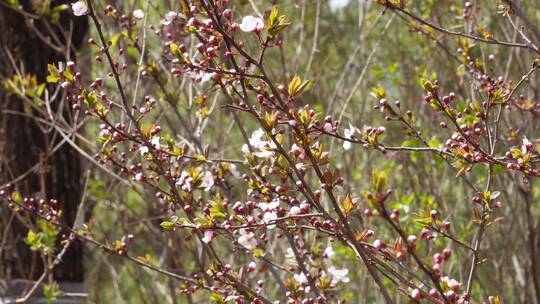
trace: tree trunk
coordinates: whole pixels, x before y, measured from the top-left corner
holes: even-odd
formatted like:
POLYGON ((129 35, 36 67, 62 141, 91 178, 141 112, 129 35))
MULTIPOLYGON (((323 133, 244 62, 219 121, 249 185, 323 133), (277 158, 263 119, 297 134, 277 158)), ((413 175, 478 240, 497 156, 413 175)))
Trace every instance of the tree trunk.
MULTIPOLYGON (((49 152, 63 138, 52 129, 40 127, 34 118, 39 114, 24 105, 23 101, 0 86, 0 186, 10 182, 23 175, 23 178, 14 183, 16 189, 24 195, 57 200, 63 213, 62 220, 66 225, 72 225, 82 193, 82 165, 80 157, 76 151, 66 143, 53 153, 49 152), (30 117, 14 114, 14 112, 30 114, 30 117)), ((38 83, 44 83, 47 73, 47 63, 66 62, 65 55, 54 50, 28 27, 28 20, 23 15, 8 7, 4 0, 0 7, 0 76, 2 80, 9 79, 15 75, 14 64, 26 74, 35 75, 38 83)), ((28 279, 33 280, 40 276, 44 267, 37 255, 29 250, 28 246, 22 241, 29 230, 16 218, 23 215, 14 215, 3 205, 0 211, 0 243, 5 243, 0 250, 0 277, 10 280, 16 279, 28 279)), ((61 32, 73 26, 73 37, 70 42, 75 49, 81 46, 88 27, 87 18, 74 16, 68 11, 64 11, 57 24, 46 25, 41 19, 34 20, 34 26, 46 37, 56 34, 64 44, 66 40, 61 32)), ((75 242, 68 250, 63 261, 54 271, 54 278, 58 281, 83 282, 83 250, 81 242, 75 242)), ((60 111, 68 122, 73 113, 67 103, 59 110, 60 104, 57 100, 52 106, 54 111, 60 111)), ((20 1, 26 11, 32 12, 31 5, 37 1, 20 1)))

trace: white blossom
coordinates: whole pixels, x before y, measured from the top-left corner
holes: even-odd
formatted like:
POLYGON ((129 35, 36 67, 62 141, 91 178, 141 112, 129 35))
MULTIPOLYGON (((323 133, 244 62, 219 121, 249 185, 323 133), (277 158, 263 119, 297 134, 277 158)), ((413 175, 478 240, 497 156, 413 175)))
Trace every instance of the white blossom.
POLYGON ((455 290, 460 288, 461 284, 460 282, 447 276, 445 276, 441 278, 441 283, 445 283, 449 288, 455 290))
POLYGON ((164 25, 169 25, 175 20, 178 15, 176 12, 172 11, 169 12, 165 14, 165 19, 161 21, 161 24, 164 25))
POLYGON ((149 148, 146 146, 141 146, 139 149, 141 157, 142 156, 143 156, 147 153, 149 152, 149 148))
POLYGON ((256 269, 257 265, 254 261, 251 261, 248 265, 248 271, 254 271, 256 269))
POLYGON ((527 154, 530 147, 534 146, 533 145, 527 137, 524 137, 523 140, 521 148, 521 152, 524 154, 527 154))
POLYGON ((143 19, 145 15, 144 11, 140 9, 137 9, 133 11, 133 17, 136 19, 141 20, 143 19))
POLYGON ((324 251, 324 253, 326 257, 327 258, 331 260, 332 259, 335 257, 335 253, 332 247, 330 246, 328 246, 324 251))
POLYGON ((349 271, 347 268, 341 269, 337 269, 333 266, 330 266, 328 270, 328 271, 332 277, 332 282, 338 284, 336 283, 342 282, 346 283, 350 281, 349 280, 348 275, 349 271))
POLYGON ((181 176, 180 176, 175 184, 178 186, 180 186, 182 190, 189 192, 191 192, 193 189, 193 179, 187 171, 182 171, 181 176))
POLYGON ((201 186, 202 187, 204 188, 204 191, 209 191, 214 185, 214 180, 213 176, 211 172, 205 172, 202 179, 201 186))
POLYGON ((87 4, 84 0, 81 0, 71 4, 73 12, 75 16, 81 16, 86 15, 90 12, 89 11, 87 4))
POLYGON ((332 133, 333 132, 333 128, 332 124, 329 123, 325 123, 323 127, 323 130, 328 133, 332 133))
POLYGON ((109 130, 105 129, 101 130, 99 133, 99 137, 102 137, 106 138, 110 136, 111 136, 111 132, 109 130))
POLYGON ((204 232, 204 235, 202 239, 201 239, 204 243, 208 243, 212 241, 215 237, 215 232, 208 230, 204 232))
POLYGON ((241 175, 237 168, 238 167, 234 164, 230 164, 229 166, 229 170, 234 177, 240 179, 241 177, 241 175))
MULTIPOLYGON (((264 158, 272 157, 274 153, 273 151, 277 146, 272 142, 263 140, 262 138, 265 133, 262 129, 258 129, 252 133, 252 135, 249 141, 250 145, 255 149, 255 153, 254 153, 257 157, 264 158)), ((242 150, 245 154, 249 153, 249 149, 247 145, 243 145, 242 150)))
POLYGON ((142 173, 137 173, 135 176, 135 180, 140 182, 140 181, 144 180, 144 174, 142 173))
MULTIPOLYGON (((344 137, 348 139, 352 139, 352 137, 358 130, 358 129, 350 124, 348 129, 345 129, 344 132, 344 137)), ((343 147, 345 150, 349 150, 351 147, 351 142, 347 141, 344 141, 343 143, 343 147)))
POLYGON ((305 274, 304 273, 300 273, 298 274, 294 274, 294 278, 300 285, 309 283, 308 282, 308 280, 305 274))
POLYGON ((243 233, 242 229, 240 233, 242 234, 238 239, 238 243, 245 248, 249 250, 251 250, 255 248, 257 244, 257 241, 254 234, 250 232, 248 233, 247 233, 244 231, 243 233))
POLYGON ((278 199, 275 200, 269 203, 262 203, 264 202, 259 203, 259 207, 264 211, 268 211, 273 210, 279 206, 280 202, 280 200, 278 199))
POLYGON ((214 77, 215 73, 209 73, 202 71, 191 71, 186 74, 189 76, 189 77, 197 82, 204 83, 210 80, 214 77))
POLYGON ((160 145, 160 137, 158 136, 153 136, 151 140, 151 144, 155 147, 159 147, 160 145))
POLYGON ((291 152, 295 155, 299 157, 300 159, 304 159, 305 157, 305 153, 304 149, 295 144, 293 144, 291 148, 291 152))
POLYGON ((293 249, 289 247, 289 248, 286 249, 285 257, 288 258, 293 258, 295 256, 294 253, 293 249))
MULTIPOLYGON (((268 224, 274 221, 278 218, 276 213, 274 212, 265 212, 265 213, 263 216, 263 222, 266 224, 268 224)), ((268 229, 272 229, 276 227, 275 223, 267 226, 268 229)))
POLYGON ((290 217, 291 216, 293 216, 301 214, 301 208, 297 206, 292 206, 289 212, 290 217))
POLYGON ((264 25, 264 21, 260 18, 255 17, 251 16, 246 16, 242 18, 242 21, 239 26, 242 31, 247 32, 259 31, 263 29, 264 25))

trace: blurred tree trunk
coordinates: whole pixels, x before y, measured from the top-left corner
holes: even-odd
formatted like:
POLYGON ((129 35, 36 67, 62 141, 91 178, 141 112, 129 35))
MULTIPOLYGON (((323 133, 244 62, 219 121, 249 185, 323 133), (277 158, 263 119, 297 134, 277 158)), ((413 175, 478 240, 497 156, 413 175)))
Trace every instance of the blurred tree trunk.
MULTIPOLYGON (((40 116, 34 110, 23 106, 23 102, 16 96, 8 94, 4 88, 0 86, 0 186, 30 172, 25 177, 15 183, 16 187, 23 195, 56 199, 59 203, 64 223, 72 226, 82 194, 82 165, 80 156, 67 142, 52 154, 51 149, 63 138, 52 129, 40 126, 33 117, 11 114, 15 112, 26 113, 32 116, 40 116)), ((14 65, 26 74, 35 75, 38 83, 44 83, 47 73, 47 63, 66 62, 66 54, 55 51, 45 40, 55 35, 66 45, 72 45, 72 50, 81 46, 89 25, 85 17, 77 18, 68 11, 63 12, 57 24, 36 19, 32 23, 43 34, 41 39, 29 26, 29 19, 9 7, 4 0, 0 0, 5 3, 0 4, 0 78, 11 78, 15 73, 14 65), (73 31, 72 39, 65 36, 71 27, 73 31)), ((4 248, 0 249, 0 277, 8 279, 35 279, 41 275, 43 266, 38 256, 29 250, 22 240, 29 230, 3 206, 0 210, 0 239, 6 236, 4 248)), ((54 276, 57 281, 83 282, 83 257, 82 244, 76 241, 68 250, 62 263, 55 268, 54 276)), ((57 101, 52 104, 53 111, 61 112, 66 120, 70 122, 71 110, 68 104, 57 101)), ((19 1, 26 11, 33 13, 32 6, 40 1, 19 1)), ((58 5, 60 1, 53 1, 54 5, 58 5)))

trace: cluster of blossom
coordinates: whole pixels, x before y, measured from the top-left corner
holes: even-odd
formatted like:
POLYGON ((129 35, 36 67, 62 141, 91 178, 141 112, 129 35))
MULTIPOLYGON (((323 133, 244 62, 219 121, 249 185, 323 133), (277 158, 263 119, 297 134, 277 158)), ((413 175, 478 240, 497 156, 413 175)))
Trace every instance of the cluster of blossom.
MULTIPOLYGON (((372 248, 384 255, 390 253, 403 262, 407 250, 397 249, 387 252, 383 242, 377 239, 372 246, 360 245, 336 200, 334 190, 343 184, 343 177, 330 169, 331 156, 320 141, 322 134, 343 138, 345 150, 351 149, 351 143, 361 143, 364 147, 381 149, 385 127, 365 127, 359 129, 351 125, 341 137, 338 130, 340 123, 329 116, 320 121, 316 112, 308 106, 297 108, 295 100, 309 84, 296 76, 288 86, 274 83, 267 75, 263 63, 264 51, 281 43, 278 34, 288 24, 275 7, 265 20, 248 15, 236 22, 231 9, 226 8, 227 1, 220 1, 212 7, 192 5, 188 12, 168 12, 161 22, 161 32, 168 46, 167 57, 171 66, 169 72, 176 77, 186 76, 204 86, 220 88, 229 93, 230 105, 233 109, 246 112, 259 121, 261 128, 255 131, 242 147, 246 162, 253 174, 241 176, 248 188, 246 194, 249 199, 231 204, 229 198, 221 198, 221 189, 227 182, 222 173, 239 176, 233 164, 212 163, 206 160, 207 155, 189 156, 186 147, 178 144, 158 125, 144 129, 139 122, 146 118, 151 120, 156 101, 150 96, 146 96, 140 106, 132 105, 131 109, 112 101, 103 90, 105 83, 101 77, 86 85, 77 77, 73 81, 59 69, 61 85, 80 109, 102 121, 100 137, 104 143, 103 152, 95 158, 103 164, 111 164, 134 181, 155 189, 157 197, 164 206, 163 213, 170 215, 170 221, 161 224, 166 229, 189 228, 208 247, 218 239, 235 239, 235 250, 244 250, 257 256, 265 252, 270 233, 279 238, 288 239, 291 246, 284 256, 296 262, 290 266, 295 284, 288 286, 297 292, 287 294, 290 304, 301 298, 303 303, 324 302, 339 282, 349 282, 348 269, 337 268, 331 261, 334 254, 332 247, 327 247, 322 256, 325 264, 307 263, 305 256, 314 256, 310 245, 303 236, 311 230, 353 243, 354 249, 370 255, 372 248), (248 48, 251 42, 239 40, 238 29, 252 36, 262 52, 259 60, 249 55, 248 48), (109 114, 117 106, 129 116, 131 127, 114 120, 109 114), (185 33, 194 35, 199 41, 192 50, 183 43, 185 33), (323 206, 322 193, 327 193, 333 204, 334 217, 323 206), (287 133, 293 135, 294 140, 287 149, 283 136, 287 133), (248 91, 255 93, 257 104, 250 102, 248 91), (130 164, 133 154, 139 154, 140 161, 130 164), (188 218, 181 220, 177 212, 179 207, 188 218), (119 143, 128 144, 128 150, 121 151, 119 143), (313 180, 318 180, 319 187, 312 187, 313 180), (205 198, 204 192, 209 192, 212 199, 205 198), (230 62, 234 68, 225 68, 230 62), (224 47, 226 51, 222 54, 219 50, 224 47), (305 200, 297 198, 301 193, 305 200)), ((218 264, 214 270, 208 272, 219 282, 212 290, 241 303, 242 299, 236 292, 230 293, 232 266, 218 264)), ((115 69, 121 66, 112 56, 109 47, 102 45, 95 59, 99 61, 105 54, 113 70, 109 76, 118 79, 115 69)), ((126 254, 128 242, 120 240, 117 251, 126 254)), ((399 211, 393 210, 389 216, 392 221, 399 221, 399 211)), ((145 13, 134 11, 132 16, 140 21, 145 13)), ((263 284, 258 282, 252 291, 257 293, 262 290, 263 284)), ((253 261, 247 267, 249 273, 257 267, 253 261)), ((441 296, 437 290, 429 295, 434 299, 441 296)), ((364 233, 363 238, 373 236, 373 231, 364 233)), ((104 14, 115 9, 110 6, 104 14)), ((410 296, 415 298, 416 288, 410 296)), ((143 76, 150 70, 144 69, 143 76)), ((81 9, 75 14, 83 14, 81 9)))
POLYGON ((61 212, 58 201, 54 199, 50 199, 35 197, 21 197, 20 193, 14 190, 11 184, 5 186, 0 192, 0 200, 8 200, 8 208, 16 212, 28 212, 36 215, 40 218, 52 223, 58 223, 61 216, 61 212))
MULTIPOLYGON (((49 67, 49 82, 58 82, 75 108, 100 121, 99 140, 102 151, 94 157, 98 163, 116 169, 133 183, 143 185, 154 192, 166 220, 160 226, 170 230, 185 229, 208 250, 212 265, 205 274, 215 280, 206 289, 221 296, 224 301, 270 303, 264 296, 265 284, 252 276, 240 281, 238 274, 246 266, 248 274, 255 274, 259 265, 252 259, 272 256, 273 242, 287 242, 283 263, 292 280, 287 280, 287 303, 324 303, 330 301, 338 284, 350 282, 349 269, 340 267, 334 259, 336 253, 331 245, 320 251, 320 238, 311 239, 312 234, 329 236, 331 241, 341 241, 354 250, 382 292, 387 289, 379 280, 379 274, 391 276, 406 296, 417 301, 425 299, 435 303, 468 303, 470 295, 458 281, 445 276, 443 265, 451 256, 450 248, 430 249, 423 255, 418 249, 419 239, 433 243, 441 236, 451 238, 450 223, 441 219, 437 211, 430 210, 418 235, 405 233, 399 209, 386 210, 386 201, 391 193, 382 177, 376 178, 371 192, 367 191, 363 197, 369 206, 362 215, 367 218, 378 216, 400 236, 387 242, 377 238, 370 244, 365 241, 376 233, 369 229, 359 232, 353 228, 351 215, 359 203, 348 195, 340 199, 344 178, 332 165, 332 156, 322 141, 325 135, 343 140, 343 149, 350 150, 354 144, 384 152, 388 150, 405 150, 410 147, 388 147, 383 144, 386 128, 365 126, 360 129, 351 124, 341 132, 341 122, 329 116, 320 119, 320 114, 308 105, 300 107, 296 99, 311 85, 296 75, 287 86, 273 81, 264 63, 266 51, 283 43, 280 33, 290 24, 275 6, 263 18, 251 16, 236 17, 227 0, 212 1, 185 1, 190 5, 180 12, 172 11, 165 14, 155 34, 163 39, 167 72, 174 78, 190 78, 203 93, 198 95, 202 104, 213 92, 223 92, 228 109, 249 115, 259 126, 241 147, 248 173, 241 175, 233 162, 213 160, 209 157, 209 149, 199 149, 179 143, 173 134, 169 134, 156 117, 158 100, 149 94, 132 104, 126 99, 119 75, 130 72, 127 62, 122 63, 123 47, 113 51, 113 44, 105 41, 98 21, 99 43, 90 38, 89 45, 98 48, 95 59, 99 63, 108 63, 111 72, 89 81, 83 78, 74 62, 49 67), (237 267, 222 262, 213 247, 225 241, 233 244, 224 249, 243 253, 248 263, 237 267), (240 198, 230 195, 231 183, 244 191, 240 198), (405 277, 389 266, 408 264, 405 277), (418 273, 430 280, 408 279, 409 275, 418 273), (185 42, 188 35, 194 40, 193 44, 185 42), (123 118, 118 118, 115 112, 121 112, 123 118)), ((520 146, 508 148, 504 156, 496 156, 493 126, 489 126, 486 118, 493 107, 508 108, 513 101, 511 86, 501 78, 494 79, 479 73, 475 82, 489 98, 478 106, 471 103, 464 108, 456 105, 459 101, 455 93, 441 94, 437 81, 423 80, 424 101, 446 118, 439 126, 452 132, 442 149, 427 146, 427 150, 463 162, 461 170, 471 170, 473 164, 494 164, 532 176, 540 175, 534 164, 538 159, 538 149, 525 136, 520 146)), ((401 122, 409 136, 425 141, 416 126, 412 111, 402 111, 400 100, 390 104, 384 90, 379 88, 373 93, 379 103, 374 107, 385 115, 385 120, 401 122)), ((34 210, 51 222, 57 221, 57 202, 28 198, 21 202, 25 209, 34 210)), ((127 15, 118 15, 114 6, 106 5, 103 16, 113 18, 120 26, 132 27, 145 18, 145 12, 139 8, 127 15)), ((482 218, 476 220, 483 224, 490 209, 501 207, 497 192, 485 191, 474 195, 473 200, 484 208, 482 218)), ((79 1, 71 5, 75 16, 89 15, 95 21, 97 17, 89 2, 79 1)), ((134 236, 128 235, 114 245, 115 254, 126 256, 134 236)), ((157 67, 146 64, 136 75, 151 76, 162 85, 157 67)), ((181 292, 192 293, 200 289, 198 284, 187 284, 181 292)), ((459 50, 468 62, 475 61, 465 51, 459 50)), ((204 276, 198 273, 192 276, 198 283, 204 276)), ((382 1, 386 7, 396 8, 390 1, 382 1)), ((0 196, 11 197, 9 190, 3 190, 0 196)))

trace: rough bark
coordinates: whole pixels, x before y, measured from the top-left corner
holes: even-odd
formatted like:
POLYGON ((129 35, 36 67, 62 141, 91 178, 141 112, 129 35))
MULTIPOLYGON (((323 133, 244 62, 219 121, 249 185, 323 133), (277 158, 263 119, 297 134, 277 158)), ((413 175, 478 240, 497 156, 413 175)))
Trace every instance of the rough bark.
MULTIPOLYGON (((33 118, 20 115, 6 114, 6 110, 38 115, 35 111, 24 107, 21 100, 0 86, 0 185, 10 181, 26 172, 39 163, 37 169, 32 171, 23 179, 15 184, 18 191, 27 196, 53 198, 57 200, 63 213, 62 220, 69 225, 73 223, 82 191, 82 164, 79 154, 66 143, 61 148, 51 155, 46 152, 63 138, 54 134, 54 130, 40 128, 33 118)), ((66 60, 65 55, 55 51, 29 29, 27 21, 21 14, 7 7, 4 2, 0 7, 0 77, 11 78, 14 72, 13 62, 26 73, 35 75, 39 83, 44 83, 47 72, 47 64, 66 60)), ((43 267, 39 259, 22 241, 28 230, 16 217, 10 221, 10 212, 3 205, 0 211, 0 233, 7 231, 6 245, 0 257, 0 277, 9 278, 34 279, 40 275, 43 267)), ((81 282, 83 278, 83 257, 82 244, 76 242, 66 254, 65 259, 55 270, 54 276, 57 281, 81 282)), ((51 29, 47 28, 42 21, 36 19, 34 24, 46 36, 50 36, 50 30, 55 31, 59 37, 64 37, 60 33, 61 29, 68 29, 72 21, 74 33, 71 42, 76 49, 81 45, 89 23, 83 18, 74 18, 68 11, 62 14, 58 24, 53 24, 51 29)), ((68 122, 72 114, 68 105, 60 109, 57 101, 53 106, 53 110, 61 111, 68 122)), ((20 1, 26 10, 31 11, 31 3, 36 1, 20 1)))

